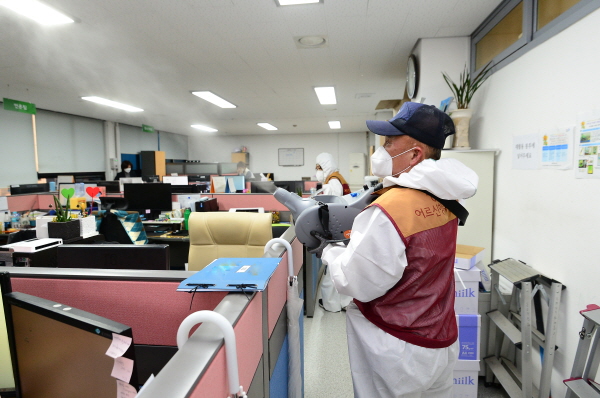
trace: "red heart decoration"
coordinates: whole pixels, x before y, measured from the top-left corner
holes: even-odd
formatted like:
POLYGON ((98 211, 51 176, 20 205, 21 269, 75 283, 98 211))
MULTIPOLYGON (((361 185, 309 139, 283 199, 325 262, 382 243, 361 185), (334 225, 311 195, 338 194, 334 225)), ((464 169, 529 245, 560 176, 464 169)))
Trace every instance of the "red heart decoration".
POLYGON ((93 198, 99 194, 100 192, 100 188, 98 187, 87 187, 86 190, 87 194, 91 197, 93 198))

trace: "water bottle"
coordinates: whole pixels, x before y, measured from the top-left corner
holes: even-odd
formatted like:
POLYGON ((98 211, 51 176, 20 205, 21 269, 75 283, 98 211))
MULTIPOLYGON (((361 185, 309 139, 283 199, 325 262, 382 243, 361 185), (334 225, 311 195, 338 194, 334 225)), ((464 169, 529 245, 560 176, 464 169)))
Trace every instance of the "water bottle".
POLYGON ((15 212, 12 213, 11 223, 11 227, 16 229, 20 227, 20 217, 19 213, 15 211, 15 212))
POLYGON ((11 228, 11 218, 8 212, 5 212, 4 215, 4 219, 2 220, 4 224, 4 230, 7 230, 11 228))
POLYGON ((188 208, 186 208, 184 212, 184 228, 185 230, 189 230, 188 226, 188 222, 190 214, 191 214, 191 210, 188 208))

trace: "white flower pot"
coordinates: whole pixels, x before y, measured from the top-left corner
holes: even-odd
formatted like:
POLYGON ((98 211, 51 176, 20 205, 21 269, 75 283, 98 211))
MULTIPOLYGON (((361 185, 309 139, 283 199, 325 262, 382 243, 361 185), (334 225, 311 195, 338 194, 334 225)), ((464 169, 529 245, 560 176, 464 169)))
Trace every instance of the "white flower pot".
POLYGON ((458 149, 470 149, 469 138, 469 126, 473 111, 470 109, 458 109, 451 112, 450 116, 453 121, 455 125, 455 136, 454 141, 453 148, 458 149))

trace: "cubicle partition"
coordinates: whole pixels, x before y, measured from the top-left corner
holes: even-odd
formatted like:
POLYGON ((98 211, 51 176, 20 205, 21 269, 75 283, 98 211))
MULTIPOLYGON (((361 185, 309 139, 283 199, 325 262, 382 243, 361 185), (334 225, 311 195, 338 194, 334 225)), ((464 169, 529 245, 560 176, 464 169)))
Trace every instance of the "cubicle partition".
MULTIPOLYGON (((287 314, 286 307, 288 279, 288 253, 284 246, 275 245, 266 253, 267 257, 281 257, 282 261, 272 276, 265 291, 248 295, 236 292, 199 292, 192 294, 175 291, 180 282, 195 273, 182 271, 108 270, 5 267, 11 275, 13 291, 26 293, 64 304, 96 314, 130 326, 133 332, 139 380, 144 383, 152 373, 157 377, 145 389, 144 398, 213 397, 228 396, 228 388, 222 334, 211 324, 202 324, 179 351, 176 347, 176 332, 183 319, 191 313, 201 310, 213 310, 225 316, 234 326, 238 356, 240 382, 252 397, 287 397, 288 362, 287 314)), ((298 276, 301 297, 304 284, 302 277, 303 248, 291 227, 281 236, 293 246, 294 273, 298 276)), ((302 313, 299 318, 302 344, 302 313)))

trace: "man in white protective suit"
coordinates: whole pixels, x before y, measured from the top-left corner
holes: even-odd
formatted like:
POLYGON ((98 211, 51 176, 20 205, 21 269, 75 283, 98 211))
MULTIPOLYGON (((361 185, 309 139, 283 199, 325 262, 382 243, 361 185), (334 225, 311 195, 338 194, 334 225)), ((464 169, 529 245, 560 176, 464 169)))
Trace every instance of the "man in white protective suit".
MULTIPOLYGON (((316 158, 316 177, 319 182, 323 183, 321 194, 326 195, 342 196, 350 193, 350 188, 346 181, 340 173, 336 163, 333 157, 330 153, 322 152, 316 158)), ((332 312, 338 312, 345 308, 352 300, 352 296, 340 295, 335 288, 329 274, 326 266, 321 281, 321 297, 318 303, 326 310, 332 312)))
POLYGON ((348 245, 330 244, 323 250, 322 259, 329 267, 331 277, 339 293, 351 296, 355 300, 347 307, 347 326, 348 346, 355 398, 420 397, 452 397, 452 376, 458 353, 458 333, 454 310, 454 261, 458 222, 456 204, 476 194, 478 179, 476 173, 455 159, 440 159, 446 136, 454 134, 454 125, 449 116, 432 106, 410 102, 403 105, 397 115, 388 121, 367 121, 367 127, 376 134, 385 136, 385 144, 371 156, 372 174, 383 178, 383 189, 377 192, 380 196, 355 218, 348 245))

